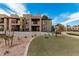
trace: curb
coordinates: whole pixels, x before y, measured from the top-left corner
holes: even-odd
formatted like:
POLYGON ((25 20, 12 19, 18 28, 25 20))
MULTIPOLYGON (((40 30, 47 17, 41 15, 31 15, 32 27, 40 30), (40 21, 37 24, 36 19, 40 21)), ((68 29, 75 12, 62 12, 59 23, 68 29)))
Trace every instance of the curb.
POLYGON ((31 42, 35 37, 31 39, 30 40, 29 42, 26 46, 26 50, 25 48, 24 56, 27 56, 29 46, 31 42))

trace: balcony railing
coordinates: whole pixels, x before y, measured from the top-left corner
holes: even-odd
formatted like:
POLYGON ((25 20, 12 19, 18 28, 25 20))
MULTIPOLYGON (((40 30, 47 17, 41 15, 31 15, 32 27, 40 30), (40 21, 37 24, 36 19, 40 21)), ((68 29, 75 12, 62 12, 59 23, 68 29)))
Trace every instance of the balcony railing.
POLYGON ((20 21, 12 21, 12 24, 20 24, 20 21))
POLYGON ((40 22, 32 22, 32 25, 40 25, 40 22))
POLYGON ((0 23, 4 23, 4 20, 0 19, 0 23))
POLYGON ((0 31, 3 31, 4 30, 4 26, 0 26, 0 31))

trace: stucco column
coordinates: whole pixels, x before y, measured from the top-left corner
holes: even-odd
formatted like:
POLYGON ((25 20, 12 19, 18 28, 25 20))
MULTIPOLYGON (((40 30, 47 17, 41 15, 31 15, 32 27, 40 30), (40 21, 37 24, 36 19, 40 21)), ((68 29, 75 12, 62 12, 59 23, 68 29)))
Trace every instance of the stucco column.
POLYGON ((9 22, 9 31, 11 31, 12 26, 11 25, 11 21, 12 19, 10 17, 9 22))
POLYGON ((29 30, 31 33, 31 25, 32 21, 30 17, 29 22, 29 30))
POLYGON ((4 18, 4 31, 8 30, 7 29, 7 20, 8 19, 4 18))
POLYGON ((42 28, 41 25, 41 23, 42 21, 40 17, 40 33, 42 28))
POLYGON ((24 30, 23 29, 23 27, 24 23, 23 25, 24 21, 23 23, 22 18, 20 18, 20 31, 24 30))

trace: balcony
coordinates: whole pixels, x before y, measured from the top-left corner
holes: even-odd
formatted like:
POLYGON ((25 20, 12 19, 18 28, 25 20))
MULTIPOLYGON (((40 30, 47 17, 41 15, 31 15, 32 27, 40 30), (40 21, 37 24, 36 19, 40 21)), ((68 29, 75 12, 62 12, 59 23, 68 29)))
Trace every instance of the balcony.
POLYGON ((4 18, 0 18, 0 24, 3 23, 4 23, 4 18))
POLYGON ((4 25, 0 25, 0 31, 3 31, 4 29, 4 25))
POLYGON ((19 25, 20 23, 20 21, 14 20, 10 23, 12 23, 12 25, 19 25))
POLYGON ((34 21, 33 20, 32 25, 36 26, 40 25, 40 22, 34 21))
POLYGON ((12 25, 12 29, 10 30, 15 31, 20 31, 20 26, 18 25, 12 25))

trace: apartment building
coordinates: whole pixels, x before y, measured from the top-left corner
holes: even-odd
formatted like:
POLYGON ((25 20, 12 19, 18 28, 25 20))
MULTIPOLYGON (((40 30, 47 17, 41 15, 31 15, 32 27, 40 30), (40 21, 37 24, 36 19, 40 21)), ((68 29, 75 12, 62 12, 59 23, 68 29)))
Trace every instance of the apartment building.
POLYGON ((25 14, 23 15, 24 21, 25 22, 24 24, 25 26, 24 25, 24 30, 29 31, 41 31, 41 15, 33 16, 30 14, 25 14))
POLYGON ((50 32, 51 30, 52 21, 50 20, 42 20, 42 31, 46 32, 46 31, 50 32))
POLYGON ((77 25, 75 26, 71 26, 67 27, 67 31, 79 31, 79 26, 77 25))
POLYGON ((24 16, 20 17, 16 15, 13 15, 13 14, 10 16, 2 15, 1 13, 0 18, 0 31, 6 31, 4 30, 15 31, 28 31, 26 32, 37 31, 41 32, 44 31, 51 31, 52 23, 52 21, 50 20, 42 20, 42 16, 40 15, 33 16, 30 14, 24 14, 22 15, 24 16))
POLYGON ((8 19, 8 16, 3 14, 0 14, 0 31, 5 31, 7 28, 8 22, 7 24, 8 20, 7 22, 8 19))

